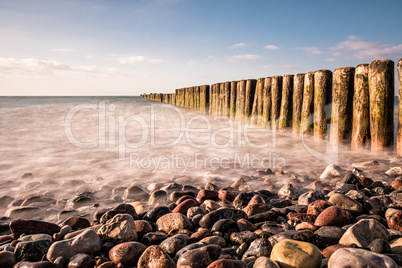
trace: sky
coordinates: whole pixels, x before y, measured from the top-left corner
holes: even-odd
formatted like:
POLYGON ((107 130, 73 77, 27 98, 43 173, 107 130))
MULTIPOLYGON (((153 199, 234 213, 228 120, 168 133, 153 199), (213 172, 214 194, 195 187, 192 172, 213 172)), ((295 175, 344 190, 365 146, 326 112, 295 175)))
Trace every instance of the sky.
POLYGON ((302 1, 252 0, 43 0, 0 0, 0 95, 26 96, 39 95, 55 96, 88 95, 117 95, 134 96, 144 93, 170 93, 179 88, 221 82, 288 74, 302 73, 319 69, 333 70, 338 67, 353 66, 379 59, 390 59, 397 63, 402 56, 402 1, 398 0, 346 0, 308 0, 302 1))

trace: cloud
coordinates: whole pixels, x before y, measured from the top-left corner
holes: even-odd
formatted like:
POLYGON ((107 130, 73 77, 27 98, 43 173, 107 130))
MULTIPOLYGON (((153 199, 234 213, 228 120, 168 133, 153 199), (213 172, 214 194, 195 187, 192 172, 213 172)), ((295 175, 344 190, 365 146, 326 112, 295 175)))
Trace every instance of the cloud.
POLYGON ((323 61, 327 62, 332 62, 336 60, 335 58, 328 58, 323 61))
POLYGON ((325 52, 320 50, 316 47, 296 47, 297 50, 301 50, 306 52, 307 55, 315 55, 324 54, 325 52))
POLYGON ((285 65, 277 66, 265 65, 264 64, 263 69, 282 69, 282 70, 286 69, 284 70, 289 69, 293 69, 296 67, 292 65, 285 65))
POLYGON ((402 44, 396 45, 383 45, 376 42, 362 41, 359 37, 355 36, 349 36, 347 40, 339 42, 338 44, 334 46, 329 48, 331 54, 335 57, 341 57, 347 59, 357 59, 362 60, 364 59, 369 60, 383 58, 391 57, 395 57, 402 52, 402 44))
POLYGON ((230 59, 235 60, 251 60, 262 59, 262 56, 250 54, 245 54, 243 55, 234 55, 230 57, 230 59))
POLYGON ((272 50, 276 50, 280 49, 280 47, 273 45, 267 45, 263 48, 265 49, 272 50))
POLYGON ((232 49, 234 49, 244 47, 247 45, 244 43, 235 43, 237 44, 233 44, 233 45, 229 47, 232 49))
POLYGON ((122 57, 118 59, 120 64, 134 64, 141 63, 152 64, 161 63, 164 61, 161 59, 154 59, 148 58, 144 56, 129 56, 127 57, 122 57))
POLYGON ((51 49, 52 52, 70 52, 75 51, 73 49, 69 48, 60 48, 58 49, 51 49))
POLYGON ((118 73, 115 68, 102 68, 95 66, 76 66, 56 61, 35 59, 31 58, 20 59, 10 58, 0 58, 0 73, 4 75, 25 75, 29 74, 34 75, 40 75, 63 74, 83 74, 106 75, 110 75, 118 73))

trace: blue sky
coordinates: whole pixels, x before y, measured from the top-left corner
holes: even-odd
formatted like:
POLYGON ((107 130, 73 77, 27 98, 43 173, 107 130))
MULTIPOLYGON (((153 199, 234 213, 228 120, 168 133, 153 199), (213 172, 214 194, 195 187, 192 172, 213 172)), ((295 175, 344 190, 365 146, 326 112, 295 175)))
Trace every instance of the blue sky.
POLYGON ((367 1, 354 0, 322 1, 216 0, 125 0, 26 0, 10 1, 0 0, 0 95, 136 95, 153 92, 173 92, 175 88, 220 82, 312 71, 323 68, 333 70, 337 67, 352 66, 378 59, 391 59, 397 62, 402 56, 402 0, 367 1))

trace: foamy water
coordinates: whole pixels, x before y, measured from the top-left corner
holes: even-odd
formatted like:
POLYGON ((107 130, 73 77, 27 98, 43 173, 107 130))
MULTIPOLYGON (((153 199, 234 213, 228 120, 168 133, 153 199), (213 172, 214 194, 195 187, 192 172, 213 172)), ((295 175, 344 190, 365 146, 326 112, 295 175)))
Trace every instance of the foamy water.
POLYGON ((299 136, 288 133, 274 133, 269 130, 243 125, 226 118, 214 118, 169 105, 157 103, 134 97, 126 98, 96 97, 34 98, 1 98, 0 117, 0 171, 1 184, 0 196, 8 195, 18 199, 29 193, 50 191, 58 198, 70 198, 75 192, 75 188, 84 183, 94 190, 105 184, 116 186, 128 186, 135 182, 145 188, 151 182, 170 182, 174 177, 187 175, 193 178, 192 183, 196 185, 203 185, 212 177, 219 176, 230 183, 242 175, 256 175, 257 168, 285 169, 298 174, 308 175, 311 180, 317 179, 328 163, 337 164, 346 169, 351 169, 351 164, 360 161, 376 160, 380 162, 376 178, 387 179, 383 174, 389 167, 400 165, 400 160, 388 152, 374 154, 368 151, 351 152, 348 146, 340 146, 331 151, 325 142, 315 142, 309 137, 303 139, 299 136), (21 178, 24 173, 33 173, 32 177, 21 178), (76 180, 72 185, 67 186, 66 182, 76 180))

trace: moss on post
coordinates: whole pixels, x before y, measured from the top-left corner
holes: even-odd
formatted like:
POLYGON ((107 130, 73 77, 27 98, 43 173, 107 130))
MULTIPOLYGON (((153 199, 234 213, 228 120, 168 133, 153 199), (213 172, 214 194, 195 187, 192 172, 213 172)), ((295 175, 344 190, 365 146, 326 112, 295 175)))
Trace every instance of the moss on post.
POLYGON ((236 101, 237 85, 237 81, 232 81, 230 84, 230 109, 229 114, 230 118, 235 119, 236 115, 236 101))
POLYGON ((290 126, 291 126, 292 113, 293 103, 292 105, 293 89, 293 75, 284 75, 283 78, 282 95, 281 100, 281 104, 279 120, 278 125, 279 130, 282 130, 290 126))
POLYGON ((273 130, 276 130, 278 127, 278 123, 280 112, 281 98, 282 92, 282 76, 274 76, 273 78, 272 76, 271 93, 271 98, 272 102, 271 109, 271 125, 273 130))
POLYGON ((267 127, 268 126, 271 119, 271 108, 272 104, 271 97, 271 90, 272 78, 270 77, 266 77, 264 81, 263 94, 263 99, 262 110, 263 108, 262 115, 262 119, 259 125, 259 126, 263 127, 267 127))
POLYGON ((370 121, 371 145, 371 151, 379 151, 387 147, 389 147, 393 144, 394 130, 393 114, 394 102, 394 62, 390 60, 377 60, 370 63, 369 68, 369 77, 370 121))
POLYGON ((326 110, 326 106, 330 103, 331 98, 332 84, 332 72, 328 70, 317 70, 314 74, 314 138, 318 140, 324 140, 326 136, 327 126, 327 120, 330 118, 330 114, 327 114, 326 110))
POLYGON ((330 141, 333 143, 346 142, 344 141, 350 142, 351 133, 353 122, 353 104, 354 82, 354 78, 355 68, 351 67, 341 67, 335 69, 333 76, 333 91, 331 119, 330 134, 330 141))
POLYGON ((301 117, 302 107, 303 97, 304 79, 304 75, 303 73, 299 73, 294 76, 293 85, 293 104, 292 125, 292 129, 293 133, 300 133, 301 117))

